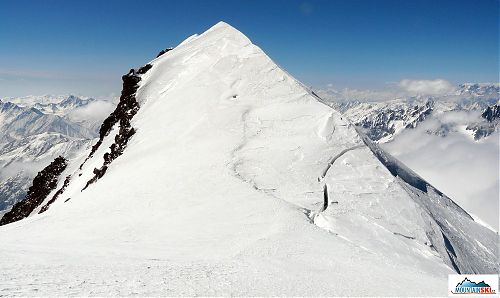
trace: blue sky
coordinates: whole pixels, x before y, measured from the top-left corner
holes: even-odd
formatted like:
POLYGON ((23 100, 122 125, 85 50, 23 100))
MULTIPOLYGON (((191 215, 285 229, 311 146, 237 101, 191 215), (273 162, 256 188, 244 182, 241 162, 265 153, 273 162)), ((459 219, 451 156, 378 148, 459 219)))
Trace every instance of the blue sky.
POLYGON ((298 79, 311 86, 320 87, 330 84, 338 88, 374 89, 387 87, 389 83, 409 79, 445 79, 455 84, 463 82, 498 82, 499 48, 499 0, 354 0, 296 1, 292 0, 174 1, 143 0, 139 1, 88 0, 84 1, 0 0, 0 96, 21 96, 31 94, 53 94, 72 93, 102 97, 121 90, 121 75, 130 68, 140 66, 152 59, 160 49, 177 44, 192 33, 201 33, 220 20, 224 20, 244 33, 278 63, 298 79))

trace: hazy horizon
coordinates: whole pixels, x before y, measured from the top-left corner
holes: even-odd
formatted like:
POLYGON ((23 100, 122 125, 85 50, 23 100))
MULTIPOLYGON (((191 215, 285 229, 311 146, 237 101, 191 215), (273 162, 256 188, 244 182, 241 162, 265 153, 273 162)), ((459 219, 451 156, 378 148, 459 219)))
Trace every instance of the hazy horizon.
POLYGON ((498 82, 498 0, 431 1, 427 0, 410 2, 393 0, 375 1, 240 1, 236 3, 229 1, 208 2, 195 0, 178 2, 164 1, 98 1, 72 2, 56 0, 42 1, 2 1, 0 39, 7 45, 0 48, 0 97, 51 94, 80 94, 88 96, 108 96, 121 90, 121 76, 131 68, 140 66, 151 60, 163 48, 175 46, 192 34, 201 33, 222 19, 238 29, 264 50, 278 64, 304 83, 315 88, 358 89, 380 90, 404 80, 443 80, 455 85, 466 82, 498 82))

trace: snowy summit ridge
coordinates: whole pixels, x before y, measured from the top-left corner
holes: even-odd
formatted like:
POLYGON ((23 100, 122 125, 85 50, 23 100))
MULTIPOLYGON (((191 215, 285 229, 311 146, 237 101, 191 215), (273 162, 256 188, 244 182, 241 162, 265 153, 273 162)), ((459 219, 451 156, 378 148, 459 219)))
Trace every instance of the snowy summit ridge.
POLYGON ((131 71, 128 75, 137 76, 137 85, 131 94, 122 94, 121 101, 135 99, 139 107, 127 121, 134 133, 126 142, 123 152, 112 161, 103 175, 97 175, 125 130, 123 120, 119 119, 102 138, 102 142, 92 154, 72 160, 60 177, 71 176, 69 183, 62 178, 43 204, 47 203, 59 189, 64 190, 42 215, 36 210, 26 219, 0 227, 1 247, 0 272, 19 288, 17 293, 26 294, 34 276, 46 282, 37 294, 68 294, 76 281, 79 295, 308 295, 445 295, 447 275, 451 273, 498 272, 498 235, 477 224, 451 200, 361 136, 349 122, 279 67, 243 34, 223 21, 199 36, 194 36, 150 62, 146 71, 131 71), (97 176, 101 176, 92 183, 87 182, 97 176))

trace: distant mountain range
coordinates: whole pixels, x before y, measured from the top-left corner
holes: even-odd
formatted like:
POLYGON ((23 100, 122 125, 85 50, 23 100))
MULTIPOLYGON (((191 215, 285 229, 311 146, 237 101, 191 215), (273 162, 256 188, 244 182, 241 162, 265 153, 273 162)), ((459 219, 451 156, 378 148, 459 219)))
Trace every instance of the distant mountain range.
POLYGON ((8 210, 16 202, 24 198, 27 189, 36 173, 43 168, 58 155, 71 156, 88 147, 96 136, 99 125, 114 105, 111 101, 77 97, 72 95, 66 96, 54 96, 46 95, 15 98, 0 98, 0 215, 8 210))
POLYGON ((426 120, 432 120, 437 122, 434 128, 428 131, 429 134, 445 136, 452 131, 458 131, 468 135, 476 141, 491 135, 494 131, 498 131, 500 120, 499 100, 500 86, 496 84, 462 84, 452 93, 436 96, 415 96, 382 101, 363 101, 353 97, 347 98, 341 94, 327 90, 317 91, 323 98, 329 101, 331 105, 339 110, 356 125, 362 128, 372 140, 381 143, 389 142, 397 135, 407 129, 415 128, 426 120), (456 115, 457 112, 465 112, 468 114, 456 115))
MULTIPOLYGON (((73 119, 86 119, 98 110, 88 104, 57 116, 56 126, 46 125, 45 129, 69 139, 76 138, 93 145, 83 152, 75 149, 73 158, 66 154, 46 163, 33 180, 27 196, 0 219, 0 277, 8 281, 5 292, 0 286, 0 295, 36 295, 213 296, 435 296, 445 292, 448 275, 454 273, 497 273, 500 267, 496 253, 498 234, 476 222, 470 214, 445 193, 388 153, 336 110, 277 65, 242 33, 224 22, 220 22, 201 34, 191 36, 174 49, 166 51, 137 69, 132 69, 122 76, 123 86, 117 107, 102 121, 96 142, 88 138, 89 126, 73 119)), ((32 107, 22 107, 31 110, 33 119, 55 116, 32 107)), ((408 119, 419 119, 429 107, 410 111, 408 119)), ((64 110, 59 100, 59 106, 48 111, 64 110)))

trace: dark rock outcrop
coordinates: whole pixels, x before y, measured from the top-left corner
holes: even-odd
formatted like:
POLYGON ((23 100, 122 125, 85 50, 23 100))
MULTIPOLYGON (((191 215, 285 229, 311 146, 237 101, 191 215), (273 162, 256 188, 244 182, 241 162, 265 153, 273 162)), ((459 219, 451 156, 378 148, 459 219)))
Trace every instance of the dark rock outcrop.
POLYGON ((67 166, 67 160, 60 156, 59 156, 35 176, 32 186, 29 188, 25 199, 15 204, 11 210, 4 215, 0 221, 0 225, 8 224, 22 219, 29 216, 38 206, 40 206, 52 190, 56 188, 59 176, 60 176, 67 166))
MULTIPOLYGON (((140 108, 135 96, 141 79, 140 75, 144 74, 153 67, 151 66, 153 65, 147 64, 137 70, 131 69, 128 74, 122 76, 123 83, 123 87, 119 103, 114 111, 104 121, 100 129, 100 136, 99 140, 92 148, 91 152, 87 158, 91 158, 102 143, 104 137, 108 135, 115 124, 119 122, 119 132, 115 137, 114 142, 110 147, 111 151, 104 154, 104 163, 100 169, 95 168, 93 172, 94 176, 90 179, 82 190, 83 191, 90 185, 102 177, 106 172, 109 164, 115 159, 122 154, 130 138, 135 134, 135 129, 131 126, 130 122, 140 108)), ((85 162, 80 166, 80 170, 85 162)))
POLYGON ((467 130, 471 130, 476 141, 489 136, 499 129, 500 125, 500 105, 496 104, 495 105, 489 106, 484 110, 481 117, 485 119, 483 121, 470 124, 466 127, 467 130))
POLYGON ((500 105, 496 104, 497 105, 489 106, 488 106, 486 110, 482 113, 482 117, 488 121, 488 122, 492 122, 498 119, 500 119, 500 105))
POLYGON ((108 168, 108 166, 107 165, 103 165, 100 169, 94 168, 93 172, 94 176, 88 181, 87 182, 85 186, 82 190, 82 191, 86 189, 89 185, 95 182, 99 179, 103 177, 106 172, 108 168))
POLYGON ((169 51, 173 49, 174 48, 167 48, 165 49, 160 51, 156 57, 157 58, 161 56, 169 51))
POLYGON ((54 195, 41 209, 39 213, 40 214, 46 211, 47 211, 51 204, 55 202, 57 199, 64 191, 68 185, 70 181, 71 177, 71 175, 70 175, 65 178, 65 179, 62 187, 59 189, 57 191, 54 195))
POLYGON ((434 103, 432 100, 428 100, 425 104, 417 105, 408 108, 402 107, 397 107, 380 109, 376 114, 370 115, 359 120, 359 121, 354 124, 363 128, 365 132, 372 141, 377 141, 388 136, 394 135, 396 131, 395 125, 396 121, 400 121, 404 123, 405 127, 412 129, 417 127, 422 122, 430 116, 434 107, 434 103))

